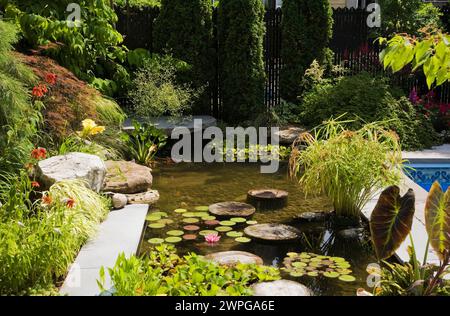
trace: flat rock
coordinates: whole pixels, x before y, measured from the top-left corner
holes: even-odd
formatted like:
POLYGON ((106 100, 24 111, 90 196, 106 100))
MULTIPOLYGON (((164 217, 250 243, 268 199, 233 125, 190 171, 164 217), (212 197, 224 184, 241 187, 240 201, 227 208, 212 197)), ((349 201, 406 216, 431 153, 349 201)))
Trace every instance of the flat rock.
POLYGON ((106 161, 107 172, 105 180, 104 191, 127 194, 132 194, 144 192, 151 188, 153 179, 150 168, 132 162, 124 161, 106 161))
POLYGON ((223 251, 225 252, 220 252, 209 254, 204 258, 211 260, 223 265, 234 265, 238 263, 249 264, 255 264, 262 265, 264 261, 260 257, 248 252, 238 251, 223 251))
POLYGON ((257 224, 246 227, 244 231, 246 235, 254 238, 263 240, 268 241, 288 241, 298 239, 300 236, 300 232, 297 228, 290 226, 282 224, 257 224))
POLYGON ((307 287, 300 283, 294 281, 288 280, 277 280, 275 281, 258 283, 252 286, 253 296, 313 296, 313 292, 307 287))
POLYGON ((255 213, 256 209, 252 205, 244 203, 231 201, 233 202, 222 202, 210 205, 209 208, 209 212, 214 215, 222 217, 250 217, 255 213))
POLYGON ((347 229, 341 230, 337 233, 339 237, 349 239, 353 238, 357 238, 362 237, 363 233, 364 235, 365 229, 363 228, 351 228, 347 229))
POLYGON ((279 139, 279 143, 285 145, 292 145, 297 138, 303 133, 307 131, 305 128, 299 127, 281 127, 279 131, 275 134, 278 134, 279 139))
POLYGON ((132 194, 126 194, 128 204, 150 204, 148 205, 154 204, 159 200, 160 196, 158 191, 156 190, 149 190, 147 191, 142 193, 132 194))
POLYGON ((55 156, 41 161, 37 164, 36 173, 40 183, 43 187, 43 189, 47 189, 56 182, 63 180, 67 180, 80 179, 85 181, 88 187, 97 192, 101 190, 103 186, 104 179, 106 175, 106 167, 104 162, 98 156, 84 153, 73 152, 65 155, 55 156))
POLYGON ((275 189, 254 189, 248 191, 247 196, 247 201, 251 204, 255 206, 256 208, 269 209, 281 208, 287 205, 288 196, 288 192, 283 190, 275 189))
POLYGON ((331 213, 323 212, 305 212, 296 216, 295 219, 302 221, 309 222, 318 222, 325 221, 328 217, 330 214, 331 213))

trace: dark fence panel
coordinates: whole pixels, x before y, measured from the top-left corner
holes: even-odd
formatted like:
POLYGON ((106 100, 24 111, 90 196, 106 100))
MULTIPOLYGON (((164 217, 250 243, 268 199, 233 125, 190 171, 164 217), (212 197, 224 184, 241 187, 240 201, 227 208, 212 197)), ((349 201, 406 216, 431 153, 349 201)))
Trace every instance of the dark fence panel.
MULTIPOLYGON (((333 29, 333 37, 330 42, 330 48, 334 51, 334 64, 345 66, 347 75, 353 75, 365 71, 375 75, 382 75, 390 77, 393 83, 400 86, 407 92, 416 87, 421 93, 426 93, 427 89, 424 78, 420 73, 412 74, 406 71, 392 75, 389 71, 385 72, 379 60, 380 47, 376 44, 373 30, 367 26, 368 13, 362 9, 343 9, 333 9, 334 24, 333 29)), ((272 7, 265 12, 266 33, 264 43, 266 80, 265 101, 267 107, 272 108, 280 104, 281 100, 280 93, 280 74, 282 66, 281 52, 282 46, 282 34, 281 30, 282 12, 281 8, 276 9, 272 7)), ((152 8, 139 10, 133 9, 118 9, 119 21, 117 28, 125 37, 125 44, 132 49, 142 47, 153 51, 152 42, 152 34, 154 21, 160 10, 152 8)), ((220 99, 219 75, 218 70, 220 60, 216 59, 216 78, 211 84, 211 114, 220 118, 222 109, 220 99)), ((450 103, 450 84, 447 83, 436 89, 436 93, 441 102, 450 103)), ((215 43, 217 48, 217 9, 213 13, 215 43)), ((450 6, 442 7, 445 21, 449 22, 450 6)))

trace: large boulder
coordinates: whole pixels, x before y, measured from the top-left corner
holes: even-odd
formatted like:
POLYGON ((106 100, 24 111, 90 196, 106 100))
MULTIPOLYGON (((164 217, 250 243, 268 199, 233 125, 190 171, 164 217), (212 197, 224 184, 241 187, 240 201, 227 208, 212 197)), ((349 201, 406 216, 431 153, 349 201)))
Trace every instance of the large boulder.
POLYGON ((286 280, 277 280, 275 281, 258 283, 252 286, 253 296, 313 296, 313 292, 308 288, 302 284, 294 281, 286 280))
POLYGON ((151 188, 153 179, 150 168, 132 162, 124 161, 106 161, 107 172, 105 180, 104 191, 127 194, 132 194, 144 192, 151 188))
POLYGON ((98 192, 102 189, 103 183, 106 173, 106 167, 104 162, 97 156, 89 154, 75 152, 64 155, 56 156, 41 161, 37 164, 36 173, 40 183, 44 189, 48 189, 52 185, 58 181, 65 180, 79 179, 84 180, 91 189, 98 192))

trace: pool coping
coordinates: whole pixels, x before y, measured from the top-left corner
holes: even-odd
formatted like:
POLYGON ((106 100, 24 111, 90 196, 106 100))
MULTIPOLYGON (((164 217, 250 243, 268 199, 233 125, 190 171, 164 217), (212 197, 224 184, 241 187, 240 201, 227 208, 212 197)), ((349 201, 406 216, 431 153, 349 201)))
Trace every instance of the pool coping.
MULTIPOLYGON (((423 262, 427 247, 428 237, 425 226, 425 217, 424 210, 428 192, 412 180, 403 172, 400 186, 402 196, 409 188, 413 189, 415 193, 415 213, 411 231, 413 242, 416 250, 417 258, 420 262, 423 262)), ((450 162, 450 144, 439 146, 427 150, 412 152, 403 152, 402 157, 410 163, 445 163, 450 162)), ((399 261, 408 263, 409 259, 408 249, 411 245, 411 241, 408 237, 398 249, 395 255, 399 261)), ((381 193, 381 189, 364 207, 362 211, 365 218, 369 219, 381 193)), ((439 265, 440 261, 436 252, 429 246, 427 256, 427 263, 439 265)))
MULTIPOLYGON (((119 210, 112 210, 108 215, 106 220, 100 224, 98 232, 95 237, 88 241, 81 249, 73 264, 70 266, 68 274, 62 286, 59 291, 61 295, 78 296, 95 296, 100 294, 100 290, 97 284, 101 267, 109 268, 114 266, 119 254, 123 253, 128 257, 136 254, 142 239, 144 228, 149 207, 147 204, 133 204, 119 210)), ((106 270, 105 273, 105 288, 111 288, 111 281, 106 270)))

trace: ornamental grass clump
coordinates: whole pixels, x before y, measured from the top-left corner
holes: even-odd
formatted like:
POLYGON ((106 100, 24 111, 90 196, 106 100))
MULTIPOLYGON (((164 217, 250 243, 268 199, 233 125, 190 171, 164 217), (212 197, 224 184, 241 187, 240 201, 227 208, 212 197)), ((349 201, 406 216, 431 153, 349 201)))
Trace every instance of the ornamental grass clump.
POLYGON ((332 201, 337 215, 352 218, 359 218, 361 209, 373 196, 375 191, 386 186, 399 183, 401 175, 402 157, 397 135, 383 127, 384 123, 377 122, 364 125, 361 129, 354 131, 346 130, 345 125, 353 122, 338 120, 330 120, 314 130, 314 135, 307 133, 302 134, 294 144, 290 160, 290 167, 291 175, 299 175, 299 182, 302 186, 306 194, 324 194, 332 201), (299 143, 308 145, 304 150, 300 150, 299 143))

